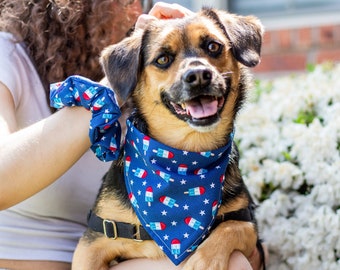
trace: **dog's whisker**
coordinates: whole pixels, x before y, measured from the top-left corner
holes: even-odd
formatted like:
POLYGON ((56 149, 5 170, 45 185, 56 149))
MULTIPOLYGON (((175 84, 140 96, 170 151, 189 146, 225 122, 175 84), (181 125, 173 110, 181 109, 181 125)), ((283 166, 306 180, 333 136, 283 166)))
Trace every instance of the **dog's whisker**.
POLYGON ((222 78, 227 78, 228 77, 232 74, 234 73, 231 71, 227 71, 229 72, 224 72, 220 74, 224 77, 222 78))
POLYGON ((155 111, 157 106, 160 104, 158 103, 154 103, 154 105, 151 111, 151 114, 154 114, 156 112, 158 111, 155 111))

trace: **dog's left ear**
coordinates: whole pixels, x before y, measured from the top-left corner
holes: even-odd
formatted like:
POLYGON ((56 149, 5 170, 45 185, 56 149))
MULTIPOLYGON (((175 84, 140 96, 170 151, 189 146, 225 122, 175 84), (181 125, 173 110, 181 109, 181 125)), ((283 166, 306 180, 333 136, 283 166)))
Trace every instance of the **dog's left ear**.
POLYGON ((253 16, 240 16, 221 11, 217 11, 218 16, 224 26, 226 30, 226 34, 230 41, 231 42, 232 52, 235 58, 241 63, 248 67, 253 67, 257 65, 260 61, 261 47, 262 43, 262 39, 264 32, 264 28, 259 19, 253 16))
POLYGON ((106 76, 112 88, 118 96, 121 102, 125 103, 128 98, 136 87, 140 70, 140 51, 142 35, 142 32, 137 32, 131 36, 126 38, 118 44, 111 45, 103 50, 100 60, 106 76))

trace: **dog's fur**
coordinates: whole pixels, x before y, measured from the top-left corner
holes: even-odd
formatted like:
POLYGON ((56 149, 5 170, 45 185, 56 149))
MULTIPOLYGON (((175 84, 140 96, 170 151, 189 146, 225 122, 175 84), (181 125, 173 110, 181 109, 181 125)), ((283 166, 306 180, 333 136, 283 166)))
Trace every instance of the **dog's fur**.
MULTIPOLYGON (((144 30, 138 30, 118 44, 109 47, 102 52, 102 63, 109 82, 124 104, 128 99, 134 104, 133 123, 142 132, 159 141, 172 147, 189 151, 207 151, 221 147, 226 144, 233 129, 236 115, 242 104, 250 82, 246 67, 253 67, 259 63, 263 29, 261 24, 254 16, 243 17, 212 9, 205 9, 193 16, 180 19, 159 21, 149 25, 144 30), (196 120, 187 113, 182 105, 189 100, 209 97, 216 97, 218 101, 218 112, 214 115, 196 120)), ((249 257, 259 241, 255 219, 251 222, 231 220, 220 223, 209 236, 184 263, 184 269, 226 269, 230 254, 235 250, 239 250, 249 257)), ((142 257, 159 258, 165 255, 152 240, 137 242, 131 239, 118 238, 114 240, 107 238, 102 234, 88 229, 80 240, 74 256, 73 269, 82 270, 108 269, 110 261, 142 257)), ((99 216, 105 219, 136 224, 141 224, 133 210, 126 191, 123 173, 123 155, 114 163, 105 177, 93 210, 99 216)), ((222 205, 219 209, 218 215, 248 207, 253 210, 253 202, 243 181, 238 166, 238 149, 233 145, 230 161, 226 171, 222 205)))

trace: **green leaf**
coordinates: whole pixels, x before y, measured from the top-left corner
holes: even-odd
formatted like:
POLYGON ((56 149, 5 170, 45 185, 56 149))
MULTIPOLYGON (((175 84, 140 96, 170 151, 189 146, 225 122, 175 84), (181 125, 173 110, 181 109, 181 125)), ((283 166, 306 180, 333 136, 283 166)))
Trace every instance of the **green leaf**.
POLYGON ((297 117, 294 121, 294 123, 300 124, 304 124, 308 126, 308 125, 312 123, 313 121, 317 116, 315 111, 313 110, 309 111, 300 111, 297 117))
POLYGON ((306 66, 306 70, 311 73, 312 72, 316 69, 316 65, 314 64, 308 63, 306 66))
POLYGON ((265 201, 263 200, 269 199, 271 195, 278 187, 273 184, 274 183, 268 182, 270 183, 264 183, 264 185, 262 187, 261 197, 259 198, 260 202, 265 201))

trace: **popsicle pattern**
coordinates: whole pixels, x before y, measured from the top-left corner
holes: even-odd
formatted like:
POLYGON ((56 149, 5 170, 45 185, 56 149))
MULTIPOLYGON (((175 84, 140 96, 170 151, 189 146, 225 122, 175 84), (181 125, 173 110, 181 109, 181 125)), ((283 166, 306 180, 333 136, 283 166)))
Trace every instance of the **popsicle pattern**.
POLYGON ((142 224, 151 236, 170 259, 177 265, 183 261, 206 237, 213 223, 221 203, 221 198, 224 179, 224 174, 229 162, 229 157, 232 145, 233 135, 231 135, 227 145, 219 149, 207 152, 192 152, 175 149, 167 146, 143 134, 127 120, 127 133, 124 147, 125 155, 125 181, 131 203, 142 224))
POLYGON ((92 112, 92 118, 90 122, 89 135, 91 142, 91 149, 100 160, 105 161, 110 161, 118 158, 121 133, 121 129, 118 121, 117 121, 121 114, 120 110, 115 98, 114 93, 110 88, 80 76, 70 76, 65 81, 56 83, 50 85, 50 105, 55 108, 60 109, 66 106, 82 106, 92 112))

